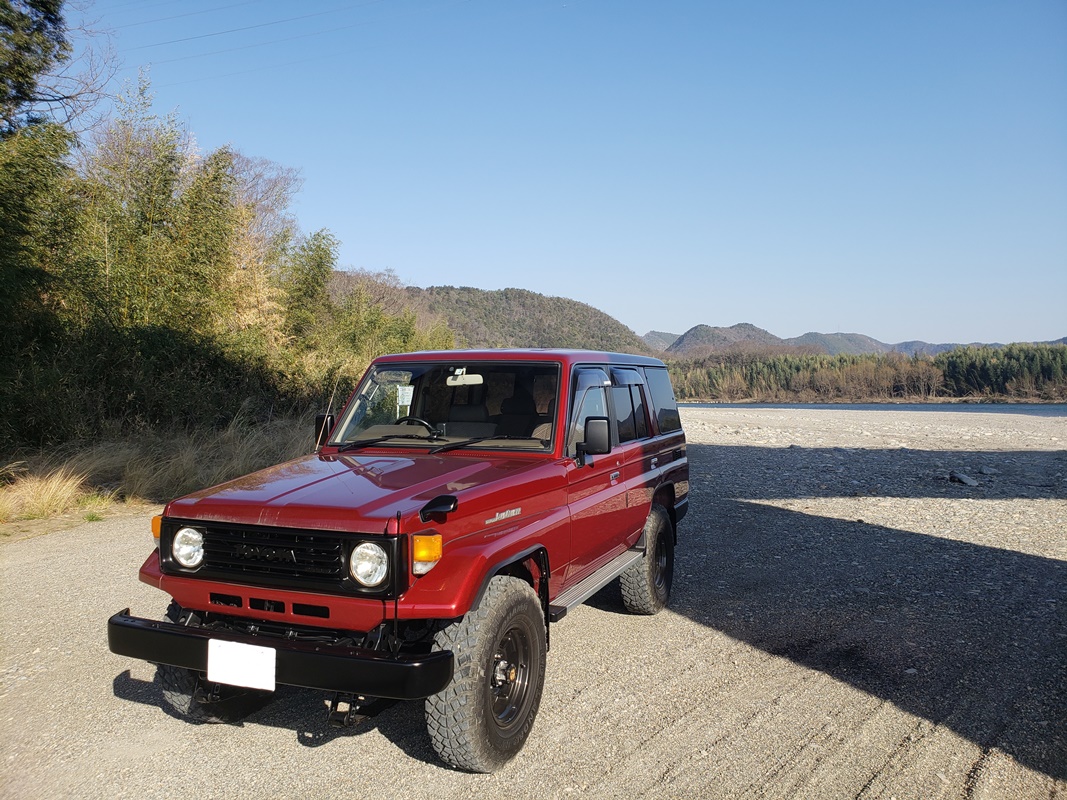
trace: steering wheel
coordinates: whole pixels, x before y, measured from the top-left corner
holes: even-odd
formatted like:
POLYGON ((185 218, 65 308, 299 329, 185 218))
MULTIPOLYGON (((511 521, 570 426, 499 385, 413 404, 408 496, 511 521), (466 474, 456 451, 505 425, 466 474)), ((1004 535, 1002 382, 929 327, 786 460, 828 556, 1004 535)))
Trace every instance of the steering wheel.
POLYGON ((419 417, 410 415, 399 417, 393 424, 417 423, 425 427, 430 434, 436 434, 437 432, 431 423, 419 417))

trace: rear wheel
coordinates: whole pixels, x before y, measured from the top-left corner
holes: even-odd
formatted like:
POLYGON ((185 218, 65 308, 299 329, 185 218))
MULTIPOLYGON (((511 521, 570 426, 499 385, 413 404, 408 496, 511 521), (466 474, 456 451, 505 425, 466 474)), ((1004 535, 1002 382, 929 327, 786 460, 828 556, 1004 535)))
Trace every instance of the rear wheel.
POLYGON ((459 621, 450 625, 435 636, 435 647, 454 652, 455 667, 452 681, 444 691, 427 699, 425 706, 427 728, 434 747, 441 759, 450 765, 473 772, 494 772, 518 753, 530 733, 540 704, 545 674, 546 650, 545 620, 538 597, 527 583, 515 577, 497 576, 491 580, 479 606, 459 621))
POLYGON ((627 569, 619 578, 625 608, 632 613, 649 615, 657 613, 668 605, 673 579, 674 553, 674 537, 670 518, 663 506, 653 505, 645 524, 644 535, 646 550, 644 558, 627 569))

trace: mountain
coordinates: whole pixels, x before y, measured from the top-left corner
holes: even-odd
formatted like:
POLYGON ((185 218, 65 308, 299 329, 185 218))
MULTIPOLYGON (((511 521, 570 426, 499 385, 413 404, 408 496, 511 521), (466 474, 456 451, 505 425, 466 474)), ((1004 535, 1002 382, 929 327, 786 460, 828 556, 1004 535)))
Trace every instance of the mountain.
POLYGON ((649 347, 658 352, 666 351, 679 337, 679 334, 670 333, 659 331, 650 331, 640 337, 649 347))
POLYGON ((666 353, 672 356, 690 357, 698 354, 742 347, 746 349, 757 349, 769 347, 780 347, 784 344, 783 340, 764 330, 748 323, 740 323, 729 327, 716 327, 705 325, 697 325, 687 331, 667 348, 666 353))
MULTIPOLYGON (((856 355, 884 353, 900 353, 908 356, 921 355, 933 356, 965 345, 957 343, 931 343, 915 340, 893 344, 882 342, 866 335, 855 333, 825 333, 809 332, 797 337, 782 339, 747 322, 727 327, 696 325, 677 338, 664 352, 668 357, 689 358, 700 357, 717 352, 756 351, 768 353, 795 352, 856 355)), ((971 343, 971 346, 1004 347, 1002 343, 971 343)), ((1066 338, 1043 344, 1067 344, 1066 338)))
POLYGON ((435 286, 424 289, 409 287, 408 291, 423 301, 430 312, 442 317, 456 334, 456 347, 483 348, 512 347, 576 348, 652 354, 651 348, 631 330, 607 314, 584 303, 565 298, 549 297, 523 289, 484 290, 468 287, 435 286))
MULTIPOLYGON (((640 337, 609 315, 585 303, 566 298, 546 296, 523 289, 484 290, 470 287, 435 286, 424 289, 402 285, 391 275, 355 275, 348 282, 372 282, 373 295, 391 307, 409 308, 421 319, 441 318, 456 335, 457 348, 531 347, 595 349, 654 355, 665 358, 696 358, 719 352, 744 352, 769 355, 791 353, 862 355, 876 353, 895 353, 932 356, 964 345, 953 343, 931 343, 915 340, 889 344, 859 333, 809 333, 784 339, 752 324, 741 323, 726 327, 698 324, 681 335, 653 330, 640 337)), ((1038 344, 1067 344, 1066 337, 1038 344)), ((972 343, 976 346, 1002 347, 1001 343, 972 343)))
MULTIPOLYGON (((892 350, 909 356, 920 355, 935 356, 942 352, 945 352, 965 345, 958 343, 930 343, 922 341, 908 341, 891 345, 892 350)), ((999 347, 1004 345, 998 343, 994 343, 986 346, 990 346, 999 347)), ((974 346, 984 346, 976 343, 974 346)))
POLYGON ((893 347, 862 334, 850 333, 840 333, 826 334, 810 332, 802 335, 784 340, 789 345, 832 355, 847 354, 881 353, 891 351, 893 347))

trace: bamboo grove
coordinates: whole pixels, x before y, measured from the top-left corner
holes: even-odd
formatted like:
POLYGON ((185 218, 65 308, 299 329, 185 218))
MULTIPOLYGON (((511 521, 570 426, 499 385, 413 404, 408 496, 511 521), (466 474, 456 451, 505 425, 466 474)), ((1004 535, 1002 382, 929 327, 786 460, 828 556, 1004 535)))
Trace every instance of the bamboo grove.
POLYGON ((226 148, 202 154, 176 119, 153 115, 147 83, 143 82, 118 104, 117 114, 104 126, 80 139, 59 125, 40 119, 7 125, 0 136, 0 292, 7 318, 0 331, 0 446, 48 443, 137 427, 217 425, 242 414, 257 419, 325 403, 335 386, 347 390, 372 357, 380 352, 452 346, 453 335, 446 325, 411 308, 386 308, 376 299, 389 275, 350 275, 343 292, 330 291, 336 272, 338 242, 327 229, 303 234, 288 209, 300 182, 294 170, 226 148))

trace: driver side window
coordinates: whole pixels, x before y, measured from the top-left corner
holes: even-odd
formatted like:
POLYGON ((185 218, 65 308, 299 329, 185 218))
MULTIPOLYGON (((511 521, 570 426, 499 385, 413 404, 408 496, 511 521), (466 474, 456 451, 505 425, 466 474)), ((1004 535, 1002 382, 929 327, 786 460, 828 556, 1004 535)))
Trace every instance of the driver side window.
POLYGON ((607 405, 605 388, 601 386, 594 386, 586 389, 577 408, 571 423, 570 435, 568 439, 568 453, 574 454, 576 450, 576 444, 584 440, 584 423, 587 418, 592 416, 599 417, 607 416, 607 405))

